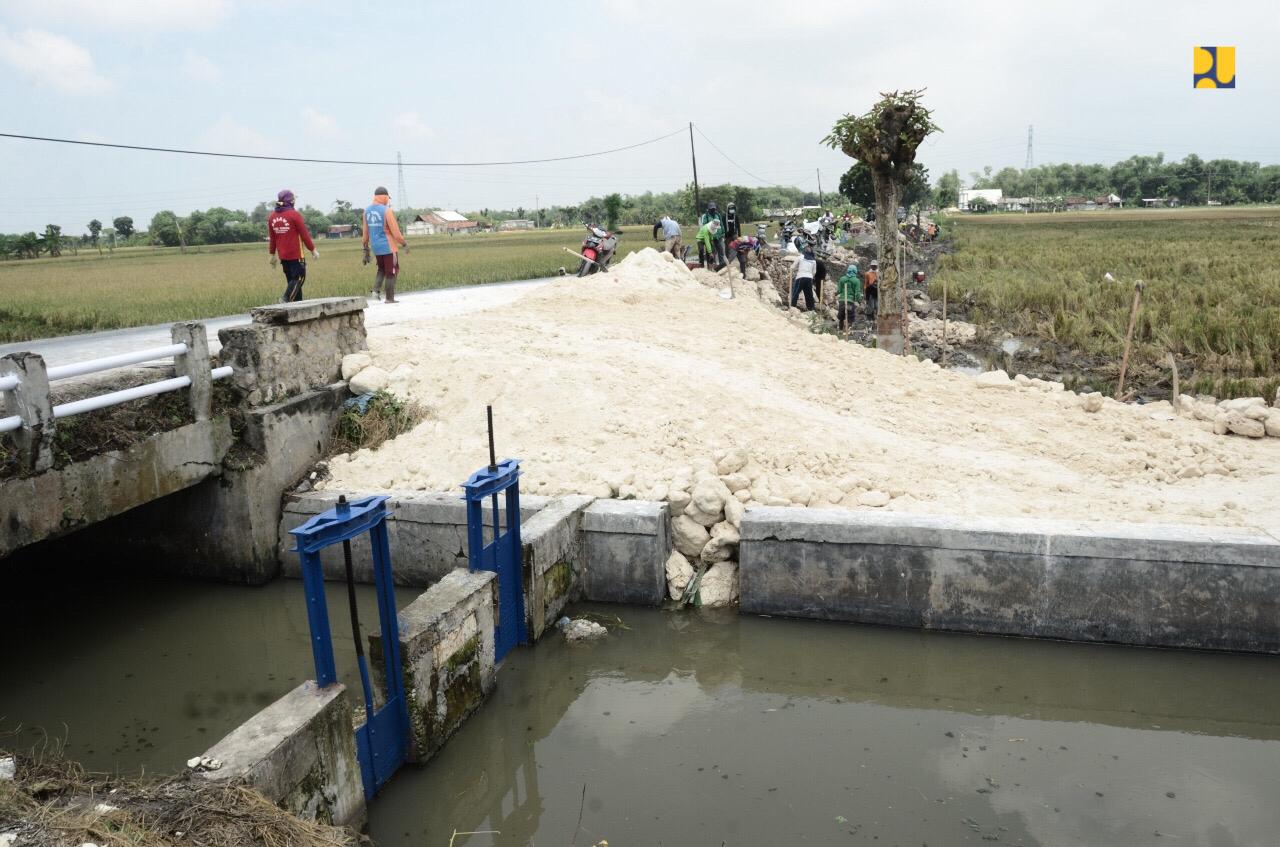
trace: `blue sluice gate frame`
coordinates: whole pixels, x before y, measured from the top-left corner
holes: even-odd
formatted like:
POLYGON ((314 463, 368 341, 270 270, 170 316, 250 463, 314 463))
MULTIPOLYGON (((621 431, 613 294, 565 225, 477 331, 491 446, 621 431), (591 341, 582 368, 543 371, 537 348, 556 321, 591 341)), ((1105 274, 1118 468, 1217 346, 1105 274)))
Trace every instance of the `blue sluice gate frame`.
POLYGON ((335 662, 320 553, 325 548, 369 533, 376 586, 386 687, 384 705, 375 711, 372 683, 363 654, 358 657, 364 697, 366 721, 355 733, 365 797, 371 799, 407 758, 409 737, 409 720, 400 659, 398 623, 386 520, 388 496, 374 495, 343 504, 315 516, 291 532, 297 542, 294 551, 300 554, 317 685, 323 688, 337 682, 335 662))
POLYGON ((497 621, 495 627, 495 662, 501 660, 515 645, 528 643, 524 605, 518 481, 520 474, 518 459, 506 459, 494 466, 479 469, 462 484, 467 505, 469 566, 471 571, 491 571, 497 574, 499 599, 497 621), (492 521, 492 541, 484 545, 484 523, 482 505, 486 498, 491 499, 492 521), (506 530, 501 529, 498 495, 505 492, 506 530))

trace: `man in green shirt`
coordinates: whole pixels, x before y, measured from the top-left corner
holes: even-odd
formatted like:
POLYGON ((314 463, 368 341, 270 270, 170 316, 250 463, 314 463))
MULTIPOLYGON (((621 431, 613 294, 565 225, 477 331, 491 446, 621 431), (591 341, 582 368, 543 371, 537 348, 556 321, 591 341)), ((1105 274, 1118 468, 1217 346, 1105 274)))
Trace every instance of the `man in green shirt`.
MULTIPOLYGON (((702 224, 698 231, 696 238, 701 266, 709 269, 710 262, 716 258, 714 246, 718 237, 721 238, 719 244, 723 245, 722 233, 720 221, 713 219, 702 224)), ((717 261, 714 269, 718 271, 724 267, 726 263, 723 257, 723 246, 721 246, 721 255, 717 261)))
POLYGON ((712 241, 712 245, 714 249, 714 257, 717 268, 723 267, 727 262, 725 247, 726 221, 718 210, 717 204, 712 201, 707 204, 706 211, 700 218, 699 224, 704 226, 714 221, 718 223, 718 227, 712 241))
POLYGON ((857 264, 850 264, 845 273, 837 282, 837 302, 838 324, 840 331, 846 331, 852 325, 855 315, 857 302, 861 300, 862 288, 857 264))

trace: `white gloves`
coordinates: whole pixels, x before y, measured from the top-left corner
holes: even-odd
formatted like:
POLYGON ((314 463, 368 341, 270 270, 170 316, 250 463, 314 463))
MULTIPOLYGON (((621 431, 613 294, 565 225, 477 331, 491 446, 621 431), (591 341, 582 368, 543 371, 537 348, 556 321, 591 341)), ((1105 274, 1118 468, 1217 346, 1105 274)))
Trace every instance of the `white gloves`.
POLYGON ((319 255, 318 249, 314 249, 310 250, 313 257, 318 259, 320 254, 319 255))

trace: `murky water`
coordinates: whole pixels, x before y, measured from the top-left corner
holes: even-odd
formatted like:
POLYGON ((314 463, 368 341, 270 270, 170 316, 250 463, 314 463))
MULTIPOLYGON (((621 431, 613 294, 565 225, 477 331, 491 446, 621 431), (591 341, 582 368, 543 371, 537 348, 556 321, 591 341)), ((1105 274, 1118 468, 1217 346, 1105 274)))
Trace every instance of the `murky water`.
MULTIPOLYGON (((314 674, 302 582, 282 579, 261 588, 177 580, 120 578, 113 567, 95 571, 84 567, 50 577, 41 573, 7 583, 0 664, 0 732, 19 734, 0 736, 0 747, 28 748, 46 736, 54 743, 65 741, 65 754, 93 770, 179 771, 188 757, 201 753, 250 716, 314 674)), ((361 698, 343 584, 328 585, 328 602, 340 677, 361 698)), ((358 586, 361 623, 366 634, 377 625, 376 599, 372 586, 358 586)), ((402 606, 419 592, 405 589, 396 596, 402 606)))
POLYGON ((1280 660, 1268 657, 1163 651, 964 636, 720 614, 675 614, 619 607, 596 607, 628 625, 597 644, 572 646, 553 636, 506 659, 494 696, 427 767, 406 769, 394 778, 371 808, 370 831, 379 845, 447 845, 454 831, 499 830, 501 835, 458 836, 454 845, 591 844, 606 838, 611 845, 956 844, 1061 845, 1275 845, 1280 838, 1280 660))

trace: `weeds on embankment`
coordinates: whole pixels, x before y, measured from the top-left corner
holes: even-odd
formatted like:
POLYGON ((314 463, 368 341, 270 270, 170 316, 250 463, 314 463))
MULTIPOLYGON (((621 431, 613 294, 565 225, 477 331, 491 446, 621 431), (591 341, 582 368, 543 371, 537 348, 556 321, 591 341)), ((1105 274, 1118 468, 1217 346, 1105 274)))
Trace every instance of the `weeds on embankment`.
POLYGON ((363 448, 375 449, 386 441, 410 430, 426 416, 426 410, 417 402, 400 398, 386 391, 377 391, 363 401, 358 397, 347 401, 335 428, 329 455, 351 453, 363 448))
POLYGON ((969 319, 1022 335, 1035 336, 1094 359, 1119 361, 1137 280, 1146 282, 1134 340, 1133 361, 1136 367, 1162 368, 1168 352, 1193 365, 1193 373, 1182 375, 1184 390, 1224 397, 1262 394, 1270 399, 1280 382, 1280 268, 1273 259, 1280 242, 1280 208, 1179 215, 1084 213, 958 219, 954 222, 955 253, 943 257, 930 285, 930 296, 941 297, 945 280, 952 303, 970 302, 969 319))
MULTIPOLYGON (((76 256, 0 263, 0 343, 82 332, 213 317, 244 312, 253 307, 278 302, 284 292, 284 274, 270 265, 264 243, 192 247, 184 253, 175 248, 128 248, 100 256, 87 250, 76 256)), ((553 230, 410 238, 411 252, 401 255, 400 292, 552 276, 563 266, 573 272, 580 261, 563 250, 579 251, 585 230, 573 227, 553 230)), ((374 266, 362 266, 360 239, 318 240, 320 259, 309 259, 304 293, 309 298, 368 294, 374 278, 374 266)), ((624 227, 617 257, 654 244, 649 227, 624 227)))

